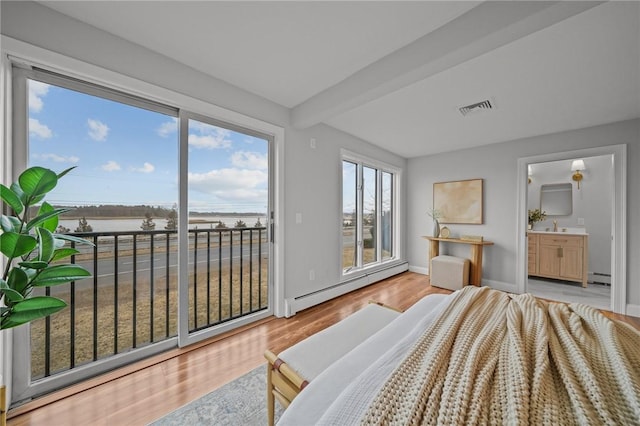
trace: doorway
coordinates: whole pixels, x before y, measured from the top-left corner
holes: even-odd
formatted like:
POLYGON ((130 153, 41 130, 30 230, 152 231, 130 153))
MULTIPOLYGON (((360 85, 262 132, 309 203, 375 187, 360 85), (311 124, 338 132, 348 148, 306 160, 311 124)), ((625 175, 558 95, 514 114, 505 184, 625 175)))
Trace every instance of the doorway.
MULTIPOLYGON (((575 159, 584 159, 603 156, 608 157, 611 162, 611 197, 609 201, 600 203, 601 207, 607 205, 610 213, 610 225, 605 232, 605 239, 610 238, 608 246, 611 271, 610 284, 610 304, 601 307, 617 313, 625 313, 626 309, 626 154, 626 145, 613 145, 602 147, 541 155, 518 159, 518 179, 517 256, 518 261, 517 270, 517 284, 518 292, 522 293, 530 290, 528 285, 529 271, 528 252, 528 238, 527 234, 529 201, 529 164, 535 171, 535 165, 556 162, 570 163, 575 159)), ((557 221, 561 233, 563 228, 571 228, 568 221, 563 227, 563 222, 557 218, 551 218, 550 225, 544 224, 536 227, 544 233, 549 227, 549 232, 553 232, 553 220, 557 221)), ((572 181, 572 171, 568 166, 564 180, 572 183, 574 187, 573 193, 577 192, 577 184, 572 181)), ((571 216, 571 224, 578 228, 578 217, 571 216)), ((603 251, 601 243, 596 250, 603 251)), ((584 196, 587 192, 582 192, 577 197, 584 196)), ((586 221, 584 227, 588 226, 586 218, 579 216, 586 221)), ((585 183, 584 180, 581 184, 581 192, 585 183)), ((531 175, 532 182, 536 177, 531 175)))
POLYGON ((526 291, 538 297, 565 302, 576 302, 607 310, 611 310, 611 228, 613 183, 613 155, 597 156, 528 164, 528 183, 527 206, 529 218, 540 219, 531 224, 528 233, 528 278, 526 284, 526 291))

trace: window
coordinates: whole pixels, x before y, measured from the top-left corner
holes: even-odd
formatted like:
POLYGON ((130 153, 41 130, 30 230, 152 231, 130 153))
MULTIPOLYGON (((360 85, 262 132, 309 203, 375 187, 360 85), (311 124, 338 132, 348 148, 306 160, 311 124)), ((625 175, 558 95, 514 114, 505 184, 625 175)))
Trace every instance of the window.
POLYGON ((342 186, 342 264, 343 274, 347 274, 356 270, 381 264, 396 259, 394 239, 396 235, 395 228, 395 189, 397 172, 390 167, 377 164, 373 161, 361 159, 352 154, 344 154, 343 159, 342 186))

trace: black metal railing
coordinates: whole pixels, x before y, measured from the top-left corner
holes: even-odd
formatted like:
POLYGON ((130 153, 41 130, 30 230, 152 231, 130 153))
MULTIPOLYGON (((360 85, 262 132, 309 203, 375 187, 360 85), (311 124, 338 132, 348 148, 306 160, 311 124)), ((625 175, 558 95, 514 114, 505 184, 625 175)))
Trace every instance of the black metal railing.
MULTIPOLYGON (((56 314, 31 324, 31 339, 32 379, 39 379, 70 370, 77 367, 178 336, 178 238, 176 230, 71 233, 94 243, 92 245, 73 244, 79 252, 70 261, 82 265, 92 273, 91 278, 41 290, 46 294, 58 297, 66 301, 69 307, 56 314)), ((188 233, 188 252, 189 332, 200 330, 266 309, 268 305, 268 256, 266 227, 255 228, 191 229, 188 233)))

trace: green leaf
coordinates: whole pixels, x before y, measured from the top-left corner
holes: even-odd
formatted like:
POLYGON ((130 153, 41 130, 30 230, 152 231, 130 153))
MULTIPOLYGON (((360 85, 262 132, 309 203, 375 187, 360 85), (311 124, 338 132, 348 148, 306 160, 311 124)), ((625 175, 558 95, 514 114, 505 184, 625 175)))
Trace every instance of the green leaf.
POLYGON ((0 184, 0 195, 3 201, 9 205, 13 210, 17 214, 21 214, 24 208, 19 196, 9 188, 4 185, 0 184))
POLYGON ((53 189, 54 189, 57 184, 58 180, 57 174, 50 170, 42 167, 35 166, 24 171, 19 177, 18 182, 23 191, 27 196, 36 197, 44 195, 53 189))
MULTIPOLYGON (((44 228, 53 233, 57 230, 59 219, 57 214, 55 216, 43 221, 41 225, 44 228)), ((54 209, 48 202, 44 202, 39 209, 38 216, 54 211, 54 209)))
POLYGON ((23 191, 18 183, 19 182, 15 182, 11 184, 10 188, 19 198, 23 205, 24 205, 25 202, 27 198, 23 191))
POLYGON ((68 173, 72 170, 76 168, 78 166, 73 166, 63 171, 57 175, 58 180, 59 179, 66 175, 68 173))
POLYGON ((2 318, 1 329, 11 328, 37 319, 42 318, 57 312, 67 306, 66 302, 57 298, 46 296, 36 296, 38 297, 29 298, 15 304, 12 308, 9 315, 2 318))
POLYGON ((0 235, 0 250, 7 258, 11 259, 25 255, 31 252, 37 246, 37 240, 31 236, 14 232, 5 232, 0 235))
POLYGON ((77 249, 71 248, 59 248, 54 251, 54 254, 51 260, 51 262, 63 259, 71 256, 80 253, 77 249))
POLYGON ((42 261, 30 261, 26 262, 22 262, 18 263, 18 265, 24 268, 32 269, 36 269, 36 270, 45 268, 50 265, 46 262, 42 261))
POLYGON ((50 262, 51 259, 55 250, 55 244, 53 234, 48 230, 44 228, 39 227, 35 229, 38 236, 39 243, 38 248, 38 260, 44 262, 50 262))
POLYGON ((32 281, 32 285, 37 287, 57 285, 62 283, 84 279, 92 275, 83 267, 76 265, 58 265, 56 266, 51 266, 43 271, 32 281))
POLYGON ((63 213, 72 210, 68 208, 61 208, 59 209, 55 209, 45 213, 39 215, 27 223, 26 228, 27 230, 31 230, 33 227, 38 226, 44 223, 50 221, 54 217, 56 224, 52 232, 54 232, 57 226, 58 216, 63 213))
POLYGON ((54 234, 55 238, 58 239, 67 241, 74 242, 81 244, 86 244, 91 246, 95 245, 91 242, 83 238, 78 237, 66 234, 54 234))
POLYGON ((21 221, 16 217, 12 216, 0 215, 0 226, 3 232, 14 232, 18 233, 19 232, 21 221))
POLYGON ((6 305, 10 305, 10 304, 18 302, 24 299, 23 295, 19 292, 15 290, 10 288, 4 280, 0 280, 0 295, 4 295, 5 299, 4 301, 6 305))
POLYGON ((23 270, 19 268, 13 268, 10 272, 7 281, 8 287, 20 293, 24 296, 25 295, 25 291, 28 287, 29 279, 28 274, 23 270))

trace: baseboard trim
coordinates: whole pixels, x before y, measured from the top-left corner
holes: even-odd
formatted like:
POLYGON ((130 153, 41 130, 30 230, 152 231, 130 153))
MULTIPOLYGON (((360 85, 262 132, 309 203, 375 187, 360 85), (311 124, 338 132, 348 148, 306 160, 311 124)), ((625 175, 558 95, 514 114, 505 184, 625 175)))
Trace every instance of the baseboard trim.
POLYGON ((627 304, 626 307, 626 315, 630 316, 639 317, 640 317, 640 305, 631 304, 627 304))
POLYGON ((425 267, 413 266, 410 265, 408 269, 411 273, 412 272, 418 273, 424 275, 429 275, 429 269, 425 267))
POLYGON ((481 280, 482 286, 487 286, 499 290, 511 293, 517 293, 517 286, 515 283, 511 283, 494 280, 484 279, 481 280))

